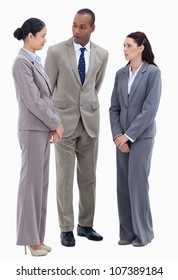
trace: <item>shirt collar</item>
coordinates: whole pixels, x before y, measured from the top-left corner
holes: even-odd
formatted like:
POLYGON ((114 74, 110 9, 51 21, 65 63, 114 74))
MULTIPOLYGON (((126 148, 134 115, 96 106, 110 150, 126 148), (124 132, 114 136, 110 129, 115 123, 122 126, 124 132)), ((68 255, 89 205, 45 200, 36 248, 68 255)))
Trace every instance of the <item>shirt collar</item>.
POLYGON ((129 67, 129 78, 133 77, 131 76, 136 76, 141 67, 143 63, 142 61, 142 63, 139 67, 135 72, 134 75, 131 70, 131 64, 129 67))
POLYGON ((90 52, 90 41, 84 46, 79 45, 81 44, 75 44, 77 43, 73 42, 75 51, 77 52, 80 48, 85 47, 88 52, 90 52))
POLYGON ((31 58, 39 64, 41 64, 41 59, 37 54, 33 53, 30 51, 24 48, 23 48, 29 55, 31 58))

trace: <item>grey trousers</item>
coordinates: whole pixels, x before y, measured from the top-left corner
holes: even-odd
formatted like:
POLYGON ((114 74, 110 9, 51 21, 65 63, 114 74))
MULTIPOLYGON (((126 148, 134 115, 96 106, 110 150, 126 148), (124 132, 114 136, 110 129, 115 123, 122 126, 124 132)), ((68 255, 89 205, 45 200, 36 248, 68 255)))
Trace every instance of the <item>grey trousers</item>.
POLYGON ((138 140, 131 144, 131 152, 128 154, 121 153, 117 148, 117 193, 118 207, 120 226, 120 239, 129 240, 136 239, 140 244, 144 245, 151 241, 154 236, 152 222, 152 218, 150 206, 149 195, 149 183, 148 178, 150 170, 150 166, 154 139, 150 138, 138 140))
POLYGON ((75 161, 77 158, 77 178, 79 193, 79 203, 78 222, 81 226, 85 226, 92 227, 93 223, 95 207, 95 198, 96 176, 96 167, 98 148, 98 138, 90 138, 83 126, 81 119, 75 131, 71 137, 67 138, 63 138, 62 140, 55 144, 55 150, 57 182, 57 202, 59 221, 60 228, 62 232, 73 231, 74 227, 73 193, 73 182, 75 165, 75 161))
POLYGON ((46 219, 47 201, 48 186, 49 168, 50 142, 49 144, 49 132, 37 131, 19 131, 18 133, 19 141, 22 153, 21 156, 21 169, 19 186, 17 204, 17 245, 35 245, 39 244, 44 241, 46 219))

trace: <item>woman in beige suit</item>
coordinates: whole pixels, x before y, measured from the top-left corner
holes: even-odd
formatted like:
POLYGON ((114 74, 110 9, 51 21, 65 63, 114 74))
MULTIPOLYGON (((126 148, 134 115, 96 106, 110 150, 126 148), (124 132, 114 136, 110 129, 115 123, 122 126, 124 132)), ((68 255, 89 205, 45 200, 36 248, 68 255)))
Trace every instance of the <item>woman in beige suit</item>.
POLYGON ((17 245, 25 245, 25 253, 27 245, 33 256, 44 256, 52 249, 45 245, 44 242, 46 215, 47 201, 49 170, 50 143, 55 143, 62 138, 63 128, 60 118, 53 105, 51 98, 51 92, 48 78, 40 62, 40 58, 34 53, 38 50, 41 50, 46 42, 46 27, 43 21, 36 18, 29 18, 23 24, 21 28, 17 28, 14 33, 14 37, 19 40, 24 40, 23 48, 21 48, 14 62, 12 71, 15 85, 17 99, 19 108, 18 135, 20 146, 22 153, 22 161, 19 186, 17 208, 17 245))

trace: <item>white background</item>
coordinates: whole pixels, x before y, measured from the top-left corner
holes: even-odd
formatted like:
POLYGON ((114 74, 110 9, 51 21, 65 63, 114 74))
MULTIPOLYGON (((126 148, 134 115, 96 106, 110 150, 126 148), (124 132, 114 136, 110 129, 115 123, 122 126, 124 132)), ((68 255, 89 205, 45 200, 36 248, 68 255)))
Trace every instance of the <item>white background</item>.
MULTIPOLYGON (((12 1, 6 0, 0 8, 1 43, 0 47, 1 55, 1 99, 0 120, 1 124, 0 151, 1 170, 0 205, 0 221, 1 225, 0 236, 0 257, 3 265, 8 266, 8 261, 16 260, 22 263, 27 260, 34 265, 38 261, 29 254, 24 256, 23 247, 16 246, 16 205, 20 166, 20 150, 17 137, 17 126, 18 110, 11 70, 13 61, 23 43, 22 41, 17 41, 13 36, 14 30, 22 24, 28 17, 37 17, 43 20, 47 26, 47 42, 43 50, 38 53, 44 62, 46 51, 48 46, 67 39, 72 36, 72 24, 75 13, 82 8, 89 8, 93 10, 96 16, 96 28, 90 40, 109 50, 109 59, 105 79, 99 94, 101 109, 101 118, 100 141, 97 174, 97 186, 96 209, 94 228, 105 237, 102 242, 93 242, 81 237, 77 237, 75 228, 74 232, 76 240, 76 246, 72 248, 66 248, 60 244, 60 231, 58 226, 57 207, 56 209, 54 146, 51 146, 50 178, 46 236, 45 242, 53 248, 52 252, 46 256, 44 260, 69 262, 82 260, 87 263, 92 260, 100 263, 105 262, 113 262, 133 260, 138 262, 146 260, 147 266, 150 261, 165 261, 174 263, 178 258, 177 254, 178 245, 177 241, 178 235, 177 216, 178 212, 177 201, 177 158, 178 154, 177 147, 177 103, 178 99, 177 42, 177 22, 176 1, 136 0, 119 1, 113 0, 108 1, 56 0, 47 1, 37 0, 26 1, 18 0, 12 1), (152 46, 157 65, 161 68, 163 85, 161 101, 157 117, 157 135, 155 140, 150 177, 150 196, 154 226, 155 238, 148 246, 140 248, 129 246, 118 246, 119 234, 119 227, 116 196, 116 177, 115 148, 112 141, 109 120, 109 112, 110 100, 116 71, 126 64, 123 53, 123 42, 127 34, 137 31, 145 32, 152 46)), ((75 177, 74 188, 74 195, 75 223, 77 227, 78 203, 78 192, 75 177)))

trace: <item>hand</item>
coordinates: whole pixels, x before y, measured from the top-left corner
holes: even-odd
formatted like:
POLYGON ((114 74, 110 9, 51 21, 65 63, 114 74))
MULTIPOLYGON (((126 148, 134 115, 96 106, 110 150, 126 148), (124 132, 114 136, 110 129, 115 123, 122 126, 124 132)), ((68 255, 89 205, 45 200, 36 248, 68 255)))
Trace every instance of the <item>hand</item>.
POLYGON ((119 150, 123 153, 130 153, 130 148, 128 144, 126 143, 125 142, 119 150))
POLYGON ((128 138, 124 135, 119 135, 115 140, 114 142, 117 147, 118 147, 120 151, 126 153, 130 152, 130 150, 129 146, 126 142, 128 141, 128 138))
POLYGON ((63 139, 62 138, 62 134, 63 136, 64 129, 62 124, 61 124, 57 127, 56 131, 59 137, 59 140, 63 139))
POLYGON ((57 143, 60 139, 58 133, 55 131, 51 131, 50 134, 50 143, 53 144, 57 143))

